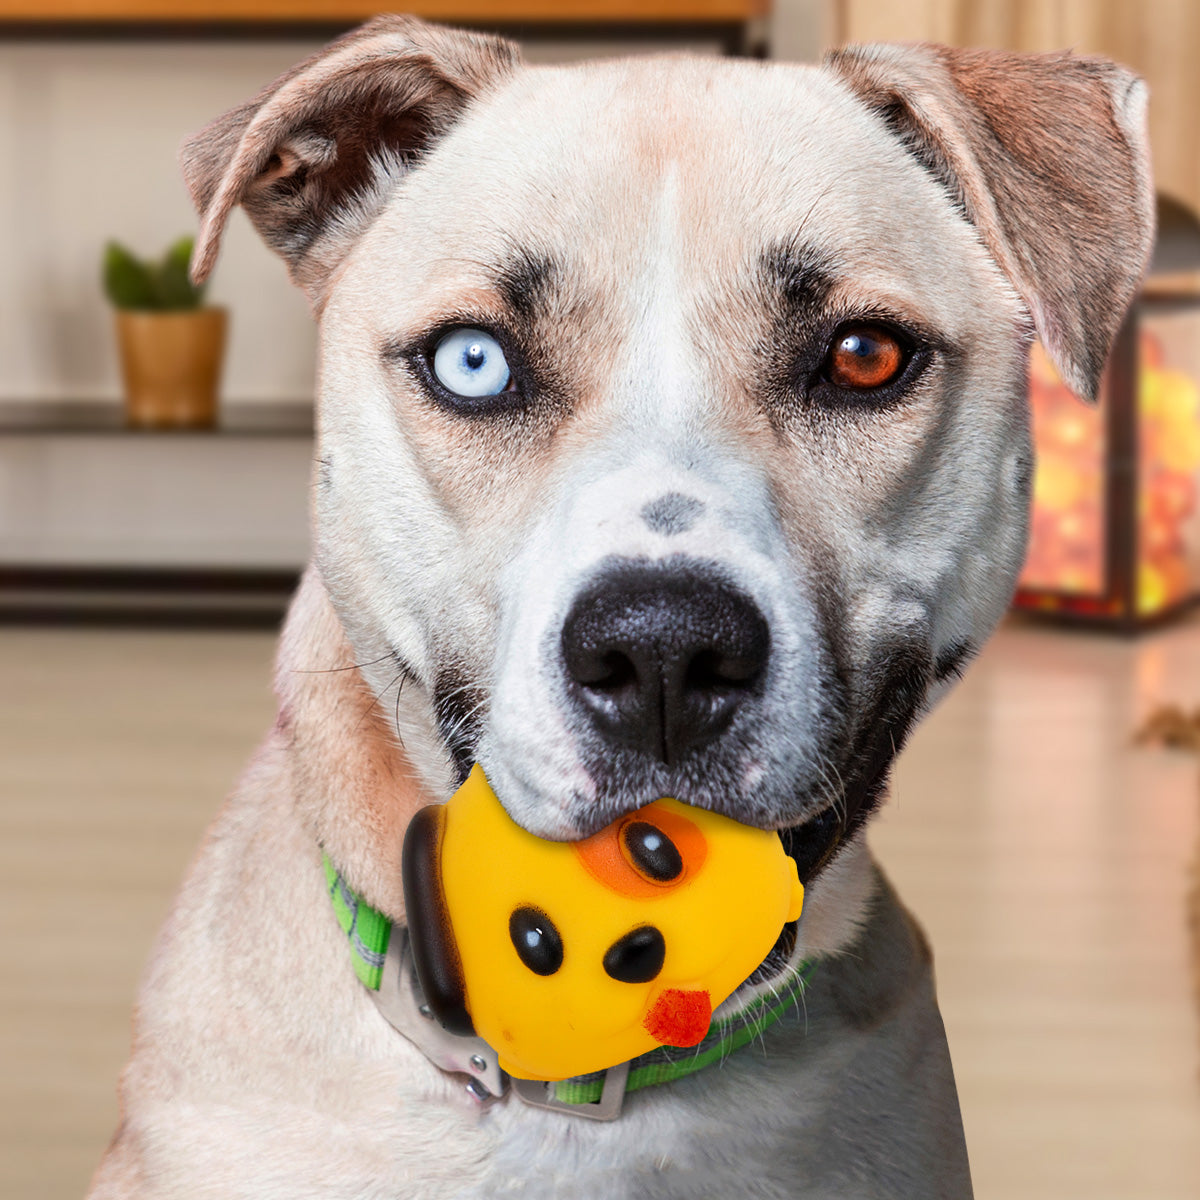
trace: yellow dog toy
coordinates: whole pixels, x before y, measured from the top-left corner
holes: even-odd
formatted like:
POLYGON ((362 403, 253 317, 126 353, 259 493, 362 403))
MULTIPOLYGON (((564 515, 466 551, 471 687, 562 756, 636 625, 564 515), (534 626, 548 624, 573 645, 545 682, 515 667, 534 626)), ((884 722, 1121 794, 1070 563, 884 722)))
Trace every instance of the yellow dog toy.
POLYGON ((763 961, 786 923, 799 918, 804 896, 795 865, 776 835, 670 799, 657 800, 578 843, 552 842, 535 837, 510 820, 477 765, 448 804, 426 807, 415 816, 405 841, 403 866, 408 923, 418 978, 435 1015, 450 1032, 479 1035, 497 1051, 500 1067, 517 1078, 557 1080, 611 1067, 657 1047, 696 1045, 708 1031, 713 1010, 763 961))

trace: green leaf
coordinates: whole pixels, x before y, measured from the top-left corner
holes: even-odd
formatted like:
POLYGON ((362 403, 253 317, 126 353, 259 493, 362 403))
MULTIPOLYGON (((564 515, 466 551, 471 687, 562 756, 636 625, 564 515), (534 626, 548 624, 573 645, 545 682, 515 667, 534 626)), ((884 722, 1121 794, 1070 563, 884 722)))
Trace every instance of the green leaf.
POLYGON ((193 238, 187 236, 176 239, 160 262, 152 263, 140 259, 119 243, 110 240, 105 249, 103 264, 103 283, 108 298, 117 308, 159 311, 192 310, 201 306, 206 288, 192 284, 188 270, 193 248, 193 238))
POLYGON ((170 310, 183 310, 199 308, 203 299, 204 287, 191 284, 189 267, 194 241, 189 235, 179 239, 170 247, 158 268, 156 284, 162 308, 170 310))
POLYGON ((110 301, 115 307, 123 309, 155 309, 160 307, 157 289, 149 267, 116 241, 110 241, 105 248, 102 273, 104 289, 110 301))

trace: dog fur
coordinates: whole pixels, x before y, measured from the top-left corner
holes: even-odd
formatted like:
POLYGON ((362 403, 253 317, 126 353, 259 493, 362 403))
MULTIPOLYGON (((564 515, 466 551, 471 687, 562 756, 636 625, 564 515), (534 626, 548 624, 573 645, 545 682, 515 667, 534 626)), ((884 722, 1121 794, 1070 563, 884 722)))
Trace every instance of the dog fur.
MULTIPOLYGON (((382 17, 317 54, 186 144, 183 167, 202 217, 194 273, 210 272, 228 214, 240 203, 309 297, 321 326, 313 560, 287 618, 277 662, 278 721, 217 819, 188 875, 143 982, 118 1132, 94 1182, 92 1196, 531 1196, 966 1197, 971 1191, 953 1081, 923 940, 871 862, 861 834, 911 724, 953 680, 1005 611, 1024 550, 1032 463, 1026 402, 1027 349, 1035 331, 1072 387, 1094 398, 1108 347, 1144 270, 1153 232, 1142 84, 1113 63, 1068 55, 1018 56, 921 46, 842 49, 818 67, 673 57, 529 69, 506 41, 382 17), (621 1121, 598 1126, 502 1101, 482 1111, 384 1022, 354 977, 322 883, 322 847, 367 902, 401 921, 400 846, 411 813, 448 795, 478 760, 513 818, 540 836, 575 839, 661 794, 784 831, 811 879, 804 918, 775 975, 810 957, 819 962, 801 1012, 720 1068, 633 1096, 621 1121), (770 626, 770 666, 721 737, 674 762, 606 744, 570 697, 557 647, 566 614, 583 591, 627 563, 718 571, 756 604, 770 626), (521 393, 486 414, 447 408, 420 373, 422 338, 453 324, 507 329, 521 393), (834 393, 819 371, 832 331, 849 319, 885 320, 911 336, 912 359, 895 391, 863 401, 834 393)), ((774 982, 759 978, 726 1002, 733 1012, 774 982)))

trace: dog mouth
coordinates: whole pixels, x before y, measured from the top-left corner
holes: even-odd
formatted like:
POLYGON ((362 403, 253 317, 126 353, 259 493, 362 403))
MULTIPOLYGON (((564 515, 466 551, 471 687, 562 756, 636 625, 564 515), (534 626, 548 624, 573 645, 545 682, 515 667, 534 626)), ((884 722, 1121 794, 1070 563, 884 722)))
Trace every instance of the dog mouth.
POLYGON ((779 830, 785 853, 795 860, 800 881, 806 888, 836 854, 842 843, 861 823, 860 809, 848 810, 845 804, 830 800, 822 809, 802 822, 779 830), (847 822, 846 811, 854 811, 854 817, 847 822))

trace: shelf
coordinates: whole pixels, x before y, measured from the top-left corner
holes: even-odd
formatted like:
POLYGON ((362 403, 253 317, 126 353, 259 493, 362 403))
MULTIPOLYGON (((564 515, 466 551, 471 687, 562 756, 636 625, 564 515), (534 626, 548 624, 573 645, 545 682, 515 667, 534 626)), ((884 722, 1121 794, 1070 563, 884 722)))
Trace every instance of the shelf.
MULTIPOLYGON (((0 40, 240 41, 289 38, 330 40, 379 13, 381 5, 370 0, 0 0, 0 40)), ((767 26, 771 0, 441 0, 408 0, 391 10, 442 23, 497 32, 532 46, 545 41, 571 43, 605 40, 673 46, 681 41, 711 43, 721 54, 759 58, 768 57, 767 26)))
POLYGON ((34 402, 0 401, 0 438, 10 435, 77 435, 110 434, 139 438, 290 437, 311 438, 314 431, 312 401, 277 403, 234 403, 221 406, 218 426, 210 428, 186 429, 148 429, 127 426, 122 406, 108 402, 34 402))
MULTIPOLYGON (((379 13, 380 5, 369 0, 0 0, 0 22, 46 23, 234 23, 238 22, 323 23, 356 23, 379 13)), ((538 0, 410 0, 398 10, 432 20, 470 24, 571 23, 680 24, 748 22, 767 16, 770 0, 538 0)))
POLYGON ((299 570, 253 571, 61 567, 14 567, 0 563, 0 625, 15 623, 193 627, 277 627, 299 579, 299 570))

